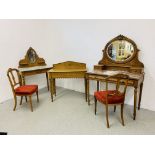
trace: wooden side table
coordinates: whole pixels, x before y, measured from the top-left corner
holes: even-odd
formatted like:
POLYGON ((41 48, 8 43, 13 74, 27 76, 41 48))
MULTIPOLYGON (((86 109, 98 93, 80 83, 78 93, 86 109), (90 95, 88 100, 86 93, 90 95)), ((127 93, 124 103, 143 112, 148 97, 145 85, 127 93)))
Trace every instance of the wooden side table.
POLYGON ((47 72, 53 67, 45 66, 36 66, 34 67, 20 68, 19 69, 22 79, 22 81, 24 85, 26 84, 25 79, 26 76, 29 76, 39 74, 46 74, 47 85, 48 91, 49 89, 48 74, 47 72))

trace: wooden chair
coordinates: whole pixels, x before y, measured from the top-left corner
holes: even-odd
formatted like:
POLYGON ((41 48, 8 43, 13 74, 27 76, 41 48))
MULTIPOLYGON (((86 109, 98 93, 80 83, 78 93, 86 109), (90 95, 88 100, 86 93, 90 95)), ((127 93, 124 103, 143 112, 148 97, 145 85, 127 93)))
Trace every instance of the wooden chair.
POLYGON ((109 128, 108 111, 108 106, 114 106, 114 113, 116 110, 116 106, 119 105, 121 106, 121 115, 122 125, 124 126, 123 110, 125 98, 126 91, 127 87, 128 79, 129 79, 128 75, 121 74, 117 74, 117 75, 110 76, 105 79, 106 83, 106 90, 104 91, 98 91, 94 93, 95 107, 95 114, 96 116, 97 108, 97 100, 101 103, 105 105, 106 109, 106 114, 107 128, 109 128), (116 79, 116 89, 114 90, 108 90, 108 82, 110 82, 110 79, 116 79), (118 89, 120 89, 120 84, 124 85, 123 86, 123 90, 122 92, 118 89))
POLYGON ((15 104, 14 103, 14 108, 13 110, 15 111, 17 104, 17 96, 21 96, 20 105, 22 105, 23 96, 25 96, 27 102, 27 96, 29 97, 29 101, 31 110, 33 113, 33 109, 31 96, 32 96, 35 92, 37 96, 37 100, 39 103, 38 90, 38 85, 22 85, 22 80, 20 74, 18 70, 14 68, 12 69, 13 68, 9 68, 7 72, 7 74, 12 90, 14 96, 14 100, 15 104))

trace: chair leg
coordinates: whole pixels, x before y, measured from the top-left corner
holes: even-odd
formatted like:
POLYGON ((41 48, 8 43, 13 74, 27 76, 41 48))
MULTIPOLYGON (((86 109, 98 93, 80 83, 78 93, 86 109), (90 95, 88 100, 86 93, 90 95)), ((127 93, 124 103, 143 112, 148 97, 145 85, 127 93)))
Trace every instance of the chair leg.
POLYGON ((123 112, 124 104, 121 104, 121 116, 122 124, 124 127, 124 123, 123 112))
POLYGON ((31 111, 32 113, 33 111, 33 109, 31 96, 29 96, 29 100, 31 111))
POLYGON ((108 105, 106 105, 106 118, 107 124, 107 128, 109 128, 109 124, 108 115, 108 105))
POLYGON ((116 104, 114 107, 114 113, 116 110, 116 104))
POLYGON ((27 96, 25 96, 25 99, 27 103, 27 96))
POLYGON ((37 98, 37 102, 39 102, 39 98, 38 91, 36 92, 37 98))
POLYGON ((17 98, 18 97, 14 96, 14 106, 13 111, 15 111, 17 104, 17 98))
POLYGON ((22 105, 23 96, 21 96, 20 105, 22 105))
POLYGON ((95 114, 96 116, 97 108, 97 100, 95 96, 94 95, 95 107, 95 114))

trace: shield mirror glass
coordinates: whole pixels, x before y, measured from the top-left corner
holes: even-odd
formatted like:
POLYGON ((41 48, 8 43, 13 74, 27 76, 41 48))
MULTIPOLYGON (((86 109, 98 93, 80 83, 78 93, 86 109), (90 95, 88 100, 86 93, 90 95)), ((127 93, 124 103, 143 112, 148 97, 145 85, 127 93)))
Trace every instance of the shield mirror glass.
POLYGON ((28 58, 30 63, 32 64, 36 62, 37 57, 36 52, 32 49, 31 48, 28 52, 28 58))

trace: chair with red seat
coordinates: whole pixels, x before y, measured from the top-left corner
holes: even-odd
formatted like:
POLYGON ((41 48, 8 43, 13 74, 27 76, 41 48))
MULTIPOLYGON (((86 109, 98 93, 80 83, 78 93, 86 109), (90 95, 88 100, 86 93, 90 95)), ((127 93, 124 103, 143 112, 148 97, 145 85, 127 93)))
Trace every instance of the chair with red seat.
POLYGON ((121 115, 122 125, 124 126, 123 110, 124 106, 125 97, 128 81, 129 78, 128 75, 122 74, 115 74, 117 75, 110 76, 105 79, 106 83, 106 90, 104 91, 98 91, 94 93, 95 107, 95 114, 96 116, 97 108, 97 101, 98 101, 103 104, 105 105, 106 109, 106 114, 107 128, 109 128, 108 111, 108 106, 114 106, 114 113, 116 109, 117 104, 118 105, 122 106, 121 107, 121 115), (114 80, 115 78, 116 82, 116 89, 114 90, 108 90, 108 80, 110 83, 110 80, 114 80), (120 91, 120 85, 123 85, 123 91, 120 91))
POLYGON ((29 101, 31 110, 33 113, 33 109, 31 96, 32 96, 35 92, 37 96, 37 100, 39 103, 38 90, 38 85, 22 85, 22 81, 19 71, 16 69, 9 68, 7 72, 7 74, 12 90, 14 97, 14 99, 15 103, 14 108, 13 110, 15 111, 17 104, 17 96, 21 96, 20 106, 22 103, 23 96, 25 96, 26 98, 27 101, 27 95, 29 97, 29 101))

